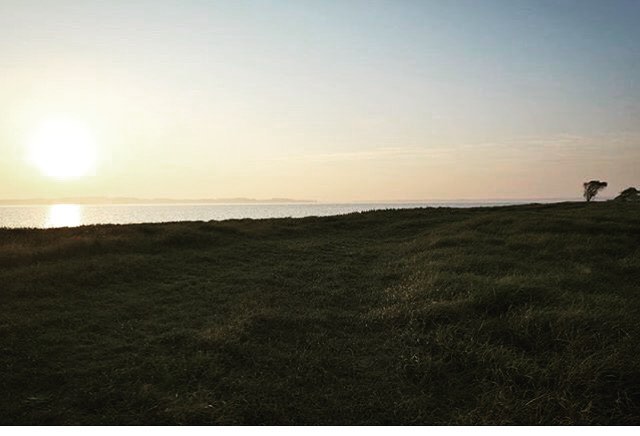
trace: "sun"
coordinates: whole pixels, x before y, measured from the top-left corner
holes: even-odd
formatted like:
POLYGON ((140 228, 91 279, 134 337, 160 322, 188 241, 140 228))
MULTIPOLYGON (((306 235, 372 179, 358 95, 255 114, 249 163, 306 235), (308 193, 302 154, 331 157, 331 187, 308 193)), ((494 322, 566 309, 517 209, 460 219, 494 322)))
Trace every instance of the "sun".
POLYGON ((90 129, 83 123, 77 120, 66 118, 56 118, 45 121, 34 131, 27 144, 29 161, 33 164, 46 176, 59 179, 71 179, 85 176, 94 169, 96 161, 96 142, 90 129))

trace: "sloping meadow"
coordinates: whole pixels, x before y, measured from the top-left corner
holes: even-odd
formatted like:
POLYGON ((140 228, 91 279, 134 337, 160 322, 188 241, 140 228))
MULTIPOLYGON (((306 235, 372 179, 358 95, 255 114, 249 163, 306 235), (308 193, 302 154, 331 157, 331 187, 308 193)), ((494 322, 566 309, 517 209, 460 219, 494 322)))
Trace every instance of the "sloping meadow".
POLYGON ((470 209, 435 208, 357 213, 338 217, 103 226, 45 230, 0 230, 0 387, 0 424, 636 424, 640 423, 640 328, 640 222, 638 205, 609 203, 537 205, 470 209))

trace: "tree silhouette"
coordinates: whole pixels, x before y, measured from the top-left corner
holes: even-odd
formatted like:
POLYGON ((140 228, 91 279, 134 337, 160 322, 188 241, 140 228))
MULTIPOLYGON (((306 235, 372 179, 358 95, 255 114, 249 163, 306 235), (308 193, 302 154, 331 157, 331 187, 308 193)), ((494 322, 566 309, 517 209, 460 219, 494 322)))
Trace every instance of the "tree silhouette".
POLYGON ((620 195, 623 196, 634 196, 639 194, 640 193, 637 189, 633 187, 629 187, 621 192, 620 195))
POLYGON ((629 187, 621 192, 615 199, 617 200, 628 201, 640 201, 640 191, 637 189, 633 187, 629 187))
POLYGON ((591 201, 597 194, 601 190, 608 186, 607 182, 602 182, 598 180, 592 180, 583 184, 584 189, 584 193, 583 195, 587 202, 591 201))

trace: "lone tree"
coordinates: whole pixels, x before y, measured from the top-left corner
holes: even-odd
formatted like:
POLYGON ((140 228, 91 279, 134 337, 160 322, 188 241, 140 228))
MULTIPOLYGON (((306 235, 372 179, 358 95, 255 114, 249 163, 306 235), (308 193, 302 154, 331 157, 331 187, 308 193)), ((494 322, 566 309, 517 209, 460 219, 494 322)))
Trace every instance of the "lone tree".
POLYGON ((592 180, 583 184, 584 190, 584 197, 588 203, 590 201, 597 195, 597 193, 601 190, 608 186, 607 182, 602 182, 598 180, 592 180))

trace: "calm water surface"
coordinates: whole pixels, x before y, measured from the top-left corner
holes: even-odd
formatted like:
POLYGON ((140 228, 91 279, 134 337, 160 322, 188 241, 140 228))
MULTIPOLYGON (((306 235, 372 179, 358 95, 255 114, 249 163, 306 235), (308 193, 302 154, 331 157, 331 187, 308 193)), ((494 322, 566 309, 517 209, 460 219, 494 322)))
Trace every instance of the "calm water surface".
POLYGON ((87 205, 65 204, 25 206, 0 206, 0 227, 16 228, 21 227, 39 228, 68 227, 95 224, 124 224, 150 222, 203 221, 248 218, 256 219, 269 218, 320 216, 338 215, 347 213, 381 209, 395 209, 425 207, 468 207, 518 204, 532 202, 524 201, 474 203, 467 202, 431 203, 376 203, 326 204, 320 203, 298 204, 201 204, 193 205, 187 204, 155 205, 87 205))

